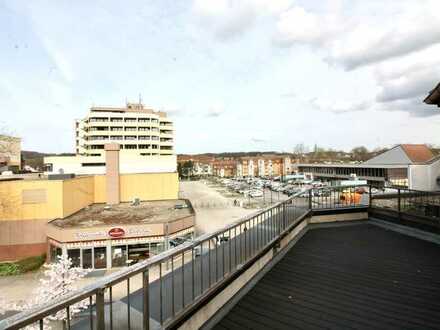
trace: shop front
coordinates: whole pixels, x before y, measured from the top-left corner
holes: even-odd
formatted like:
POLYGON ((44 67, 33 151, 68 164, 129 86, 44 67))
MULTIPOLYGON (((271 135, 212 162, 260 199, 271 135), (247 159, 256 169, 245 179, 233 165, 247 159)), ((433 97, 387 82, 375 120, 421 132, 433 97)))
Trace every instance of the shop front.
POLYGON ((169 242, 178 237, 189 239, 193 238, 194 224, 194 216, 165 223, 123 226, 119 225, 99 228, 63 228, 58 225, 49 223, 48 228, 48 245, 50 261, 55 261, 58 255, 64 254, 71 258, 73 266, 91 269, 105 269, 128 266, 149 258, 166 250, 169 246, 169 242))

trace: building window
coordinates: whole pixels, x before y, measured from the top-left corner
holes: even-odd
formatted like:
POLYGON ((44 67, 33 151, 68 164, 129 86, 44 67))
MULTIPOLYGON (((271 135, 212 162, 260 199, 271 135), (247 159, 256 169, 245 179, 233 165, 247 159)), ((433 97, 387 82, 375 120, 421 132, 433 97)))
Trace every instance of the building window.
POLYGON ((111 127, 111 131, 122 131, 123 129, 123 127, 111 127))
POLYGON ((58 258, 57 257, 62 255, 62 249, 53 245, 50 245, 50 258, 51 262, 57 262, 58 260, 58 258))
POLYGON ((82 252, 82 259, 83 263, 82 267, 86 269, 89 268, 93 268, 92 261, 92 249, 90 248, 86 249, 83 249, 82 252))
POLYGON ((129 245, 128 248, 128 259, 134 263, 144 260, 149 258, 150 254, 149 244, 145 244, 141 244, 129 245))
POLYGON ((139 127, 138 130, 141 131, 150 131, 150 127, 139 127))
POLYGON ((123 267, 127 265, 127 248, 126 244, 121 246, 113 246, 112 249, 112 267, 123 267))
POLYGON ((145 136, 142 135, 138 136, 138 139, 141 140, 149 140, 152 138, 149 136, 145 136))
POLYGON ((75 267, 81 267, 80 249, 70 249, 72 250, 68 250, 67 253, 68 258, 70 258, 72 262, 72 266, 75 267))
POLYGON ((128 123, 135 123, 137 121, 136 118, 125 118, 125 122, 128 123))
POLYGON ((91 145, 91 149, 104 149, 104 145, 91 145))
POLYGON ((137 148, 142 149, 148 149, 152 146, 144 144, 141 144, 137 146, 139 147, 137 148))
POLYGON ((121 136, 111 136, 110 139, 113 140, 122 140, 123 137, 121 136))
POLYGON ((127 140, 135 140, 138 138, 135 136, 125 136, 124 139, 127 140))
POLYGON ((139 117, 138 122, 142 123, 146 123, 151 121, 150 120, 149 118, 140 118, 139 117))
POLYGON ((125 127, 125 131, 136 131, 136 127, 125 127))
POLYGON ((106 247, 95 247, 94 250, 94 268, 97 269, 105 269, 106 267, 106 260, 107 262, 106 255, 106 247))
POLYGON ((111 120, 109 121, 114 122, 121 122, 124 120, 121 118, 111 118, 111 120))
POLYGON ((125 149, 137 149, 137 146, 135 145, 125 145, 125 149))

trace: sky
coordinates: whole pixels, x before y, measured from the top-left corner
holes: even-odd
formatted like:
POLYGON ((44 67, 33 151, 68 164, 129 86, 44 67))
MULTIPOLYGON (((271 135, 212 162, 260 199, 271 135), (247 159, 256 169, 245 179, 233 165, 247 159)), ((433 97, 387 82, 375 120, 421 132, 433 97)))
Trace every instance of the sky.
POLYGON ((440 1, 433 0, 179 0, 84 1, 0 0, 0 129, 4 132, 22 136, 22 149, 44 152, 74 152, 74 119, 85 117, 90 106, 123 106, 127 100, 137 102, 140 94, 144 105, 167 112, 176 124, 176 153, 224 152, 260 150, 292 151, 297 144, 347 150, 362 144, 370 149, 402 143, 423 143, 440 144, 440 109, 422 102, 428 93, 440 80, 440 1))

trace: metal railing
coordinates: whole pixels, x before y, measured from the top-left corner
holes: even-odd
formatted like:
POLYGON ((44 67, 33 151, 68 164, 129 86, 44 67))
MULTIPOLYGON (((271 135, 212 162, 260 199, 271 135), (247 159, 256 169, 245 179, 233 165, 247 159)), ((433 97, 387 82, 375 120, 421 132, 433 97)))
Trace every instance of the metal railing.
MULTIPOLYGON (((190 242, 185 243, 142 262, 123 269, 111 275, 101 278, 92 284, 51 302, 17 314, 0 322, 0 329, 19 329, 28 325, 36 325, 41 329, 45 328, 48 318, 58 312, 64 310, 68 316, 62 325, 52 322, 51 327, 58 326, 89 329, 154 328, 168 328, 188 311, 198 304, 218 286, 238 273, 248 264, 274 244, 283 234, 298 223, 314 209, 352 208, 362 206, 365 201, 362 195, 368 195, 368 187, 346 187, 331 187, 329 188, 315 188, 300 192, 286 200, 246 217, 215 232, 203 235, 190 242), (87 301, 88 308, 71 317, 71 307, 81 301, 87 301)), ((369 196, 364 196, 368 206, 369 196)))
POLYGON ((431 222, 435 225, 440 225, 440 192, 432 192, 413 190, 402 188, 387 188, 386 193, 376 194, 372 195, 371 206, 372 208, 385 209, 391 210, 397 213, 399 217, 402 215, 406 215, 419 217, 431 222))

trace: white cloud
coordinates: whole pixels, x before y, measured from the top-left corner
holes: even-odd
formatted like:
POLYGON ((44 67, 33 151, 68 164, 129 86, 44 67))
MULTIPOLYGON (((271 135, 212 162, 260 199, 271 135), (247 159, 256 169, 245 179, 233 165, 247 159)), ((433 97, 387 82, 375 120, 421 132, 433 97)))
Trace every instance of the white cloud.
POLYGON ((194 0, 193 5, 193 12, 198 19, 200 24, 205 28, 211 30, 218 39, 226 40, 241 34, 253 26, 257 18, 261 16, 276 15, 288 8, 291 4, 292 0, 273 0, 269 1, 263 0, 217 0, 213 1, 199 0, 194 0))
POLYGON ((363 67, 370 71, 376 83, 378 94, 374 95, 375 91, 371 90, 372 96, 370 101, 356 104, 339 101, 324 102, 320 99, 321 105, 315 101, 314 105, 320 109, 327 109, 336 113, 356 111, 371 108, 386 110, 400 110, 407 111, 416 116, 434 115, 439 112, 430 111, 422 104, 423 97, 436 83, 440 76, 440 1, 430 0, 423 1, 413 0, 405 0, 388 7, 383 7, 383 2, 373 2, 363 6, 364 2, 353 2, 353 6, 335 7, 333 11, 313 11, 297 6, 293 7, 279 15, 277 23, 277 34, 274 39, 283 46, 307 45, 319 50, 326 62, 336 67, 341 67, 347 72, 363 67), (376 15, 370 14, 376 10, 381 10, 376 15))

